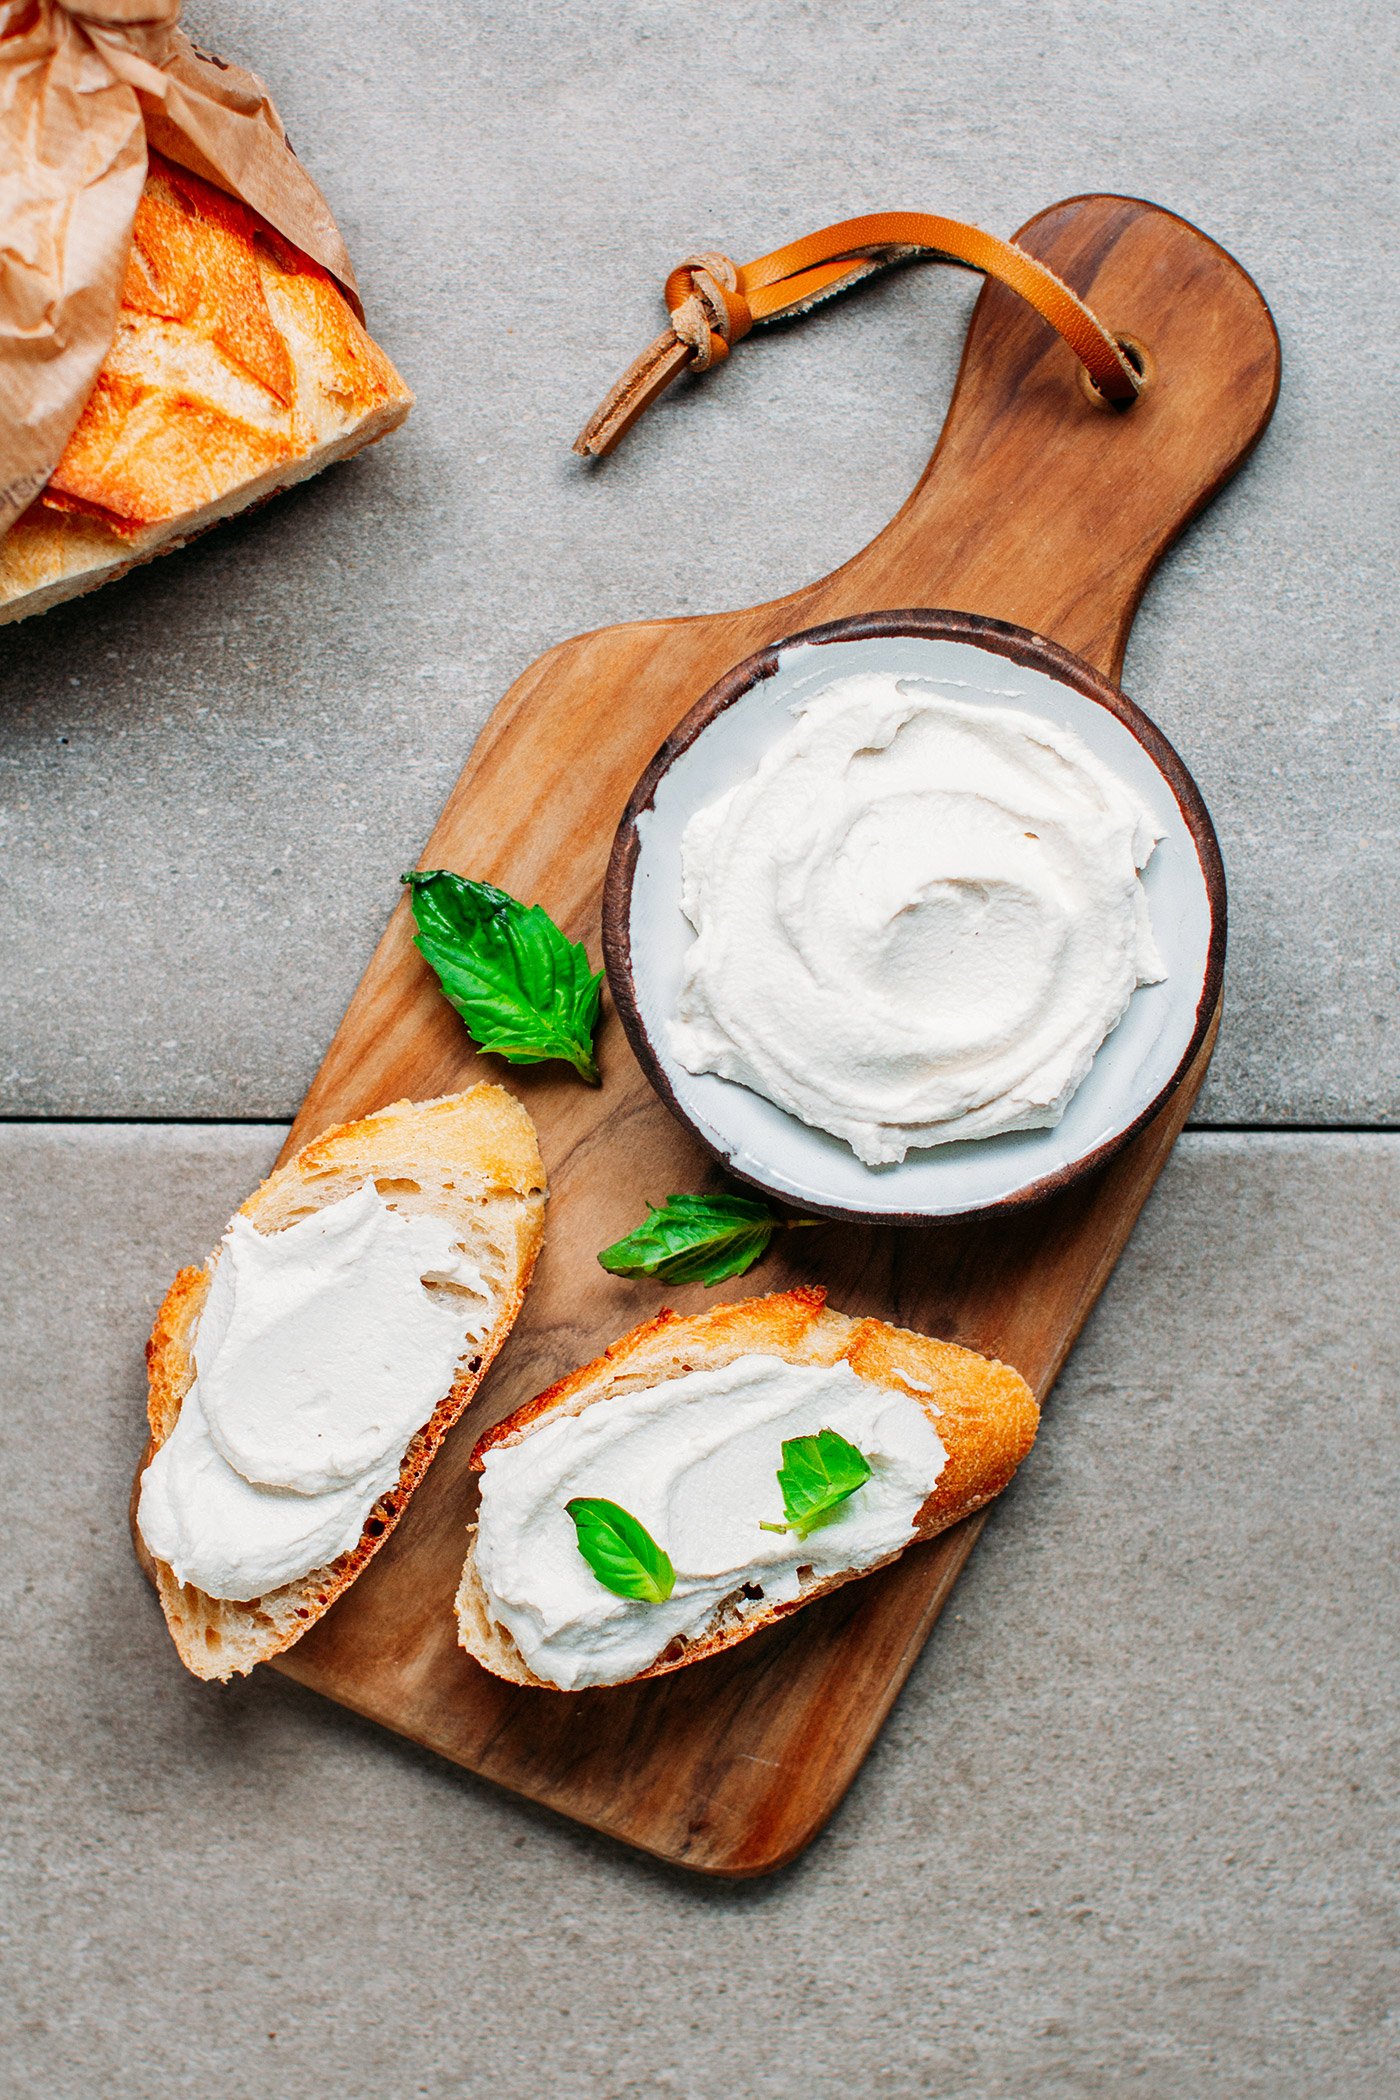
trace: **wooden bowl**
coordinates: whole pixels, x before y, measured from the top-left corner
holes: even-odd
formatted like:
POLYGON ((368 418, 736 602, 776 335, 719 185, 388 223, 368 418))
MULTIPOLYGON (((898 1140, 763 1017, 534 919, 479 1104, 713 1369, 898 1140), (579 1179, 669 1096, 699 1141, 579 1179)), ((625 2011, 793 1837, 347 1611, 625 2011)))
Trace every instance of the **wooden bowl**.
POLYGON ((1172 1093, 1201 1045, 1219 1000, 1226 938, 1226 883, 1213 825, 1187 767, 1153 723, 1107 678, 1064 648, 1021 628, 958 612, 912 610, 859 616, 794 634, 738 664, 700 699, 653 758, 631 796, 612 847, 604 894, 603 946, 610 989, 633 1049, 663 1101, 730 1173, 801 1211, 871 1222, 912 1225, 1026 1205, 1095 1170, 1142 1128, 1172 1093), (911 1151, 899 1165, 868 1168, 842 1143, 731 1080, 686 1072, 670 1052, 664 1023, 676 1006, 684 957, 694 936, 680 906, 680 839, 690 816, 746 775, 790 725, 792 708, 838 676, 869 669, 950 685, 960 700, 1018 707, 1070 729, 1152 806, 1165 832, 1143 875, 1154 930, 1168 973, 1163 985, 1139 987, 1057 1126, 911 1151))

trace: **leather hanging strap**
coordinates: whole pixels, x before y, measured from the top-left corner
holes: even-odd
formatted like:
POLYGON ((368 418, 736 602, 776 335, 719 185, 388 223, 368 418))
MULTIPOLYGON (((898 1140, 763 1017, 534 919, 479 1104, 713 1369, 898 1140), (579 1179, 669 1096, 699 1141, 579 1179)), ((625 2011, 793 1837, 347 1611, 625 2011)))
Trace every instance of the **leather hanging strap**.
POLYGON ((664 290, 671 323, 625 372, 575 441, 576 453, 603 457, 683 369, 702 371, 719 361, 757 324, 796 317, 870 276, 904 261, 924 258, 943 261, 992 276, 1026 299, 1063 338, 1105 400, 1125 408, 1136 399, 1142 380, 1109 330, 1060 278, 1023 249, 973 227, 926 213, 887 213, 843 221, 742 266, 714 251, 692 255, 670 273, 664 290))

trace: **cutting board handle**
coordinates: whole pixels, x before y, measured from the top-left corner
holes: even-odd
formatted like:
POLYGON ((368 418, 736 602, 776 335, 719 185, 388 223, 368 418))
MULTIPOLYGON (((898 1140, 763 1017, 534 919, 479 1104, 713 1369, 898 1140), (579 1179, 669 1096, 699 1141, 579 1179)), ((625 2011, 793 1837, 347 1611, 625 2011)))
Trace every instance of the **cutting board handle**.
POLYGON ((803 599, 807 621, 919 605, 979 613, 1046 634, 1117 679, 1131 622, 1147 580, 1166 548, 1239 465, 1266 427, 1279 389, 1279 345, 1269 308, 1251 278, 1214 240, 1175 214, 1136 199, 1094 194, 1064 201, 1035 216, 1016 236, 1016 244, 1043 260, 1134 350, 1147 382, 1133 408, 1120 414, 1094 395, 1069 349, 1016 293, 990 280, 978 299, 947 419, 929 467, 901 511, 875 540, 803 599))

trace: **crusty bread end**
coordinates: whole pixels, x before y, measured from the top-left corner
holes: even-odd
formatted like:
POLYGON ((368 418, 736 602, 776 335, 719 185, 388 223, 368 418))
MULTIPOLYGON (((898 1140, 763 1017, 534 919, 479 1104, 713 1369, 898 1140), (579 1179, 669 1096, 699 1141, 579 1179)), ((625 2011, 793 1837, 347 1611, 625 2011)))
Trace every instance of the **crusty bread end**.
MULTIPOLYGON (((356 1122, 333 1127, 276 1170, 240 1208, 260 1232, 274 1232, 350 1194, 370 1177, 391 1207, 411 1215, 447 1216, 462 1227, 462 1244, 498 1297, 493 1327, 461 1365, 455 1384, 408 1446, 396 1486, 372 1507, 357 1547, 335 1561, 248 1603, 217 1599, 177 1581, 170 1567, 149 1555, 133 1525, 138 1555, 153 1577, 179 1657, 197 1677, 224 1680, 280 1653, 301 1637, 357 1577, 393 1529, 445 1436, 473 1397, 518 1314, 542 1242, 546 1179, 531 1119, 516 1098, 497 1085, 483 1082, 467 1092, 424 1103, 400 1102, 356 1122)), ((148 1346, 150 1440, 143 1468, 172 1432, 194 1376, 193 1343, 215 1264, 216 1254, 203 1267, 181 1270, 160 1308, 148 1346)))
MULTIPOLYGON (((968 1350, 872 1319, 852 1319, 826 1308, 824 1289, 805 1287, 684 1317, 666 1309, 619 1340, 600 1357, 517 1410, 480 1439, 471 1463, 479 1471, 490 1449, 520 1440, 545 1415, 574 1414, 608 1398, 691 1372, 723 1366, 748 1353, 769 1354, 794 1363, 825 1365, 844 1359, 861 1378, 905 1393, 925 1408, 946 1450, 947 1461, 911 1532, 911 1545, 945 1530, 1002 1492, 1033 1443, 1040 1413, 1027 1382, 1011 1367, 968 1350)), ((812 1581, 795 1600, 758 1606, 741 1598, 726 1602, 701 1638, 675 1642, 635 1680, 659 1676, 718 1653, 871 1569, 867 1568, 812 1581)), ((474 1527, 456 1601, 460 1643, 484 1668, 513 1683, 560 1691, 530 1671, 509 1631, 493 1618, 476 1565, 474 1527)))
POLYGON ((413 397, 330 276, 245 205, 153 153, 136 218, 115 336, 82 415, 48 484, 0 543, 0 625, 27 617, 107 582, 373 442, 405 419, 413 397))

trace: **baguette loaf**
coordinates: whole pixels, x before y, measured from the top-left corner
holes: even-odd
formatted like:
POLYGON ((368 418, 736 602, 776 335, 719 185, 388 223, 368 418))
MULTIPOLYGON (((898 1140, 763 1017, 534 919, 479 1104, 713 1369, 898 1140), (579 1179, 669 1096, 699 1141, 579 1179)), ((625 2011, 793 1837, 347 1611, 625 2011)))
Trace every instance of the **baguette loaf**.
MULTIPOLYGON (((260 1233, 275 1232, 374 1181, 388 1207, 407 1214, 444 1217, 461 1226, 461 1244, 495 1297, 495 1317, 485 1339, 472 1343, 452 1386, 407 1447, 396 1485, 370 1511, 357 1546, 336 1560, 247 1603, 218 1599, 178 1582, 171 1568, 151 1556, 133 1525, 138 1556, 155 1582, 168 1626, 183 1663, 199 1678, 228 1679, 281 1652, 298 1640, 360 1573, 395 1525, 446 1434, 471 1400, 519 1312, 543 1236, 545 1180, 532 1121, 517 1100, 498 1085, 483 1082, 465 1093, 417 1104, 402 1101, 367 1118, 330 1129, 271 1175, 240 1208, 260 1233)), ((181 1270, 160 1309, 148 1347, 150 1440, 142 1469, 171 1434, 195 1375, 194 1342, 218 1254, 201 1267, 181 1270)))
POLYGON ((153 152, 134 227, 115 337, 84 411, 47 486, 0 543, 0 625, 39 612, 107 581, 379 438, 403 420, 413 400, 391 364, 362 327, 333 278, 242 203, 153 152))
MULTIPOLYGON (((516 1410, 480 1440, 470 1462, 480 1472, 491 1449, 523 1440, 545 1418, 577 1413, 624 1393, 760 1353, 797 1364, 828 1365, 844 1360, 859 1377, 905 1394, 925 1408, 948 1455, 933 1491, 920 1509, 908 1543, 913 1544, 946 1529, 1002 1491, 1031 1447, 1038 1424, 1038 1406, 1026 1381, 1011 1367, 956 1346, 869 1319, 849 1318, 826 1308, 823 1288, 805 1287, 684 1317, 665 1309, 611 1346, 604 1355, 516 1410)), ((758 1603, 739 1595, 724 1602, 701 1638, 676 1641, 633 1681, 658 1676, 718 1653, 853 1578, 869 1567, 813 1581, 792 1601, 758 1603)), ((559 1691, 530 1671, 509 1631, 495 1619, 476 1565, 476 1531, 473 1527, 457 1600, 459 1642, 489 1672, 515 1683, 559 1691)))

